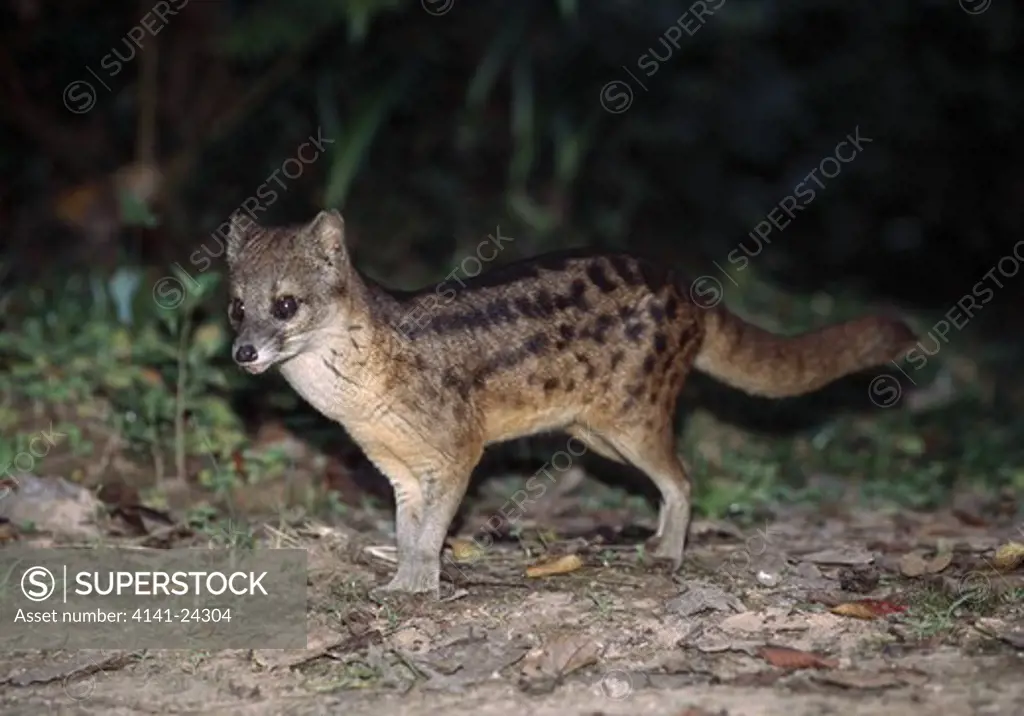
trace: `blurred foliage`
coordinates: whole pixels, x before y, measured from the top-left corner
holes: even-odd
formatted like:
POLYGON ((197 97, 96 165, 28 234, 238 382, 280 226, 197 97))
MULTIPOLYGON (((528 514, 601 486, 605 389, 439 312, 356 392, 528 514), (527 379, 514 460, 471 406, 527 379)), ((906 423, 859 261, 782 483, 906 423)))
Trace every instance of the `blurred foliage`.
POLYGON ((205 317, 200 307, 219 280, 218 274, 203 274, 174 310, 158 307, 148 291, 142 294, 139 281, 124 281, 121 276, 103 286, 73 280, 55 296, 42 287, 30 290, 21 309, 30 314, 16 331, 0 333, 0 390, 10 400, 30 401, 37 404, 85 404, 101 398, 109 409, 107 415, 130 445, 155 447, 182 441, 181 447, 189 453, 206 454, 211 446, 199 442, 212 434, 223 458, 244 440, 240 422, 226 398, 238 375, 226 357, 227 333, 220 314, 205 317), (181 430, 183 419, 198 423, 204 430, 181 430))
MULTIPOLYGON (((1022 224, 1017 180, 1009 157, 1020 156, 1021 80, 1013 68, 1020 55, 1020 11, 1011 3, 995 3, 983 14, 969 15, 953 0, 891 2, 866 10, 835 0, 787 3, 729 0, 701 22, 689 3, 621 1, 589 5, 548 0, 423 3, 412 0, 295 0, 188 4, 156 38, 164 49, 158 90, 205 97, 204 81, 236 84, 218 97, 226 107, 267 78, 283 58, 295 63, 225 134, 215 134, 179 187, 195 215, 175 239, 186 253, 197 225, 212 227, 259 186, 319 126, 336 141, 268 212, 268 220, 296 219, 322 206, 345 206, 371 232, 428 245, 439 234, 460 236, 484 216, 507 211, 537 238, 531 249, 580 240, 676 251, 722 260, 856 126, 873 141, 757 260, 788 279, 806 281, 808 264, 818 285, 841 278, 889 279, 886 287, 915 299, 899 285, 916 261, 939 267, 932 290, 949 294, 948 276, 971 265, 983 273, 1022 224), (627 112, 612 115, 601 107, 602 88, 614 79, 629 84, 635 98, 627 112), (171 62, 195 53, 197 74, 176 79, 171 62)), ((59 6, 40 4, 30 33, 9 22, 9 57, 20 69, 58 37, 62 51, 51 62, 20 71, 40 105, 52 107, 66 83, 93 70, 138 21, 139 7, 85 1, 59 6)), ((56 116, 65 126, 97 122, 109 128, 123 156, 139 106, 138 58, 108 82, 112 88, 86 116, 56 116)), ((22 193, 60 182, 64 157, 24 151, 8 142, 2 152, 22 193)), ((158 134, 166 163, 189 141, 167 111, 158 134)), ((93 167, 110 166, 117 150, 93 167)))

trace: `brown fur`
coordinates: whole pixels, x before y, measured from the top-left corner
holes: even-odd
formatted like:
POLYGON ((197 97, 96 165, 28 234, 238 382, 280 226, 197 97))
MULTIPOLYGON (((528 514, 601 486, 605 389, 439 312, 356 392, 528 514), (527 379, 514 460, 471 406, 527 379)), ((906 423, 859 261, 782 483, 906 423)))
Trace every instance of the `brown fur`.
POLYGON ((777 397, 810 392, 842 376, 901 357, 916 339, 900 321, 871 316, 791 338, 776 336, 744 322, 722 309, 703 310, 691 301, 688 283, 666 270, 624 254, 557 253, 487 271, 477 278, 405 294, 386 290, 356 271, 345 248, 343 219, 337 212, 321 212, 307 227, 260 228, 243 218, 234 220, 227 246, 233 298, 244 303, 244 317, 231 316, 238 335, 234 347, 254 346, 258 357, 242 366, 257 374, 276 364, 293 388, 321 413, 341 424, 394 486, 399 569, 385 590, 437 593, 440 557, 446 533, 485 445, 541 432, 566 431, 606 458, 638 467, 655 482, 663 498, 654 554, 680 567, 690 518, 690 484, 674 445, 673 420, 677 398, 692 367, 749 393, 777 397), (286 321, 271 315, 272 301, 286 294, 299 298, 299 311, 286 321))

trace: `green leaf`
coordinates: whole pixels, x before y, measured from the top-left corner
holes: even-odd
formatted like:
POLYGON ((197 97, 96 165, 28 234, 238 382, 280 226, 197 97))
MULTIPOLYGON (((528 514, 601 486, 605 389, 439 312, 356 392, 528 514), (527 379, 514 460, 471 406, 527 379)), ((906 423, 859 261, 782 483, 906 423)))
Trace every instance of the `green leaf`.
POLYGON ((196 329, 192 337, 191 345, 193 357, 208 359, 220 353, 228 341, 225 329, 219 322, 208 322, 196 329))
POLYGON ((120 371, 111 371, 105 373, 101 376, 101 380, 104 387, 110 388, 116 390, 126 390, 137 386, 137 376, 134 372, 120 371))
POLYGON ((348 0, 343 6, 348 14, 347 18, 348 22, 350 40, 358 44, 364 40, 371 22, 376 16, 399 6, 401 0, 348 0))
POLYGON ((149 207, 128 189, 122 188, 117 191, 121 222, 127 226, 138 226, 148 228, 154 228, 159 225, 159 220, 151 211, 149 207))
POLYGON ((490 49, 478 65, 467 86, 466 99, 466 109, 475 111, 483 107, 491 94, 502 69, 507 65, 514 49, 520 45, 523 27, 523 13, 517 12, 514 21, 505 25, 499 36, 490 45, 490 49))
POLYGON ((221 281, 222 275, 214 270, 210 272, 199 273, 194 276, 189 276, 191 293, 195 298, 196 304, 207 298, 214 292, 221 281))
POLYGON ((241 59, 256 60, 268 59, 276 55, 303 49, 320 33, 329 31, 346 20, 347 9, 344 4, 319 0, 290 0, 286 13, 272 3, 263 3, 241 17, 234 19, 220 43, 221 48, 230 55, 241 59))
POLYGON ((514 150, 509 169, 509 178, 513 187, 519 188, 524 186, 533 167, 535 156, 535 101, 529 57, 524 55, 516 62, 512 75, 512 132, 514 143, 514 150))
POLYGON ((563 188, 570 187, 578 176, 583 160, 590 148, 594 135, 596 121, 592 118, 581 128, 573 131, 568 122, 562 114, 555 118, 553 131, 555 147, 555 179, 558 185, 563 188))
POLYGON ((230 29, 221 41, 222 48, 229 54, 239 58, 254 60, 267 59, 283 53, 300 51, 307 47, 317 38, 343 24, 347 25, 349 39, 357 43, 364 40, 371 22, 378 16, 401 5, 399 0, 349 0, 345 2, 318 0, 289 0, 285 11, 276 3, 264 3, 232 22, 230 29))
POLYGON ((353 181, 372 144, 373 139, 380 127, 387 112, 396 104, 412 77, 411 69, 407 68, 397 74, 377 92, 362 102, 353 114, 354 120, 347 129, 336 124, 332 127, 332 119, 329 115, 321 117, 329 136, 338 137, 330 151, 331 163, 322 202, 324 207, 342 208, 350 190, 353 181))
POLYGON ((501 73, 510 63, 516 48, 522 46, 527 14, 520 6, 510 6, 509 13, 513 17, 503 24, 499 35, 489 44, 489 50, 478 64, 467 86, 465 102, 466 117, 462 121, 457 142, 461 151, 469 151, 476 144, 482 122, 483 110, 494 91, 501 73))
POLYGON ((242 425, 240 418, 227 399, 211 395, 205 395, 189 402, 194 414, 199 418, 194 422, 197 432, 201 432, 205 435, 207 430, 228 428, 235 429, 240 429, 242 425))
POLYGON ((515 189, 508 194, 507 203, 509 208, 517 218, 529 225, 531 231, 542 236, 546 235, 557 226, 557 219, 554 213, 535 201, 524 191, 515 189))

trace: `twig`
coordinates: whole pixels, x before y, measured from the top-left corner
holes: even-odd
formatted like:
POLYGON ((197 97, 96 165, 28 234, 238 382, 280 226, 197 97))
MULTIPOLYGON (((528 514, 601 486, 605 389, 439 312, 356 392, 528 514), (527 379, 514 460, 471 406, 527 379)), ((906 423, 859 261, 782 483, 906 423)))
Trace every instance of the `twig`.
POLYGON ((105 446, 96 465, 89 470, 90 481, 94 479, 107 469, 111 461, 112 456, 115 451, 116 447, 120 445, 122 437, 120 431, 112 433, 105 446))
POLYGON ((525 582, 515 582, 499 580, 489 580, 468 579, 457 582, 459 583, 451 582, 455 587, 475 586, 484 587, 506 587, 526 589, 531 589, 534 585, 525 582))
POLYGON ((430 675, 416 664, 413 661, 403 650, 393 648, 390 650, 397 658, 413 675, 415 679, 421 679, 425 680, 429 679, 430 675))
POLYGON ((160 485, 163 482, 165 470, 163 456, 160 450, 159 445, 156 441, 151 443, 151 453, 154 463, 155 482, 160 485))

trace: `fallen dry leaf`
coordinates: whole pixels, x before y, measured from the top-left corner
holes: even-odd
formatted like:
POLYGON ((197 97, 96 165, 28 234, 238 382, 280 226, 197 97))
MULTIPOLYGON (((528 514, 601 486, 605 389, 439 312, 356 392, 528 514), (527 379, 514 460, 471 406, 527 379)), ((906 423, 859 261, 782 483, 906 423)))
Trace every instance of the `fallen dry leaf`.
POLYGON ((65 661, 51 663, 19 673, 9 678, 10 682, 17 686, 26 686, 36 683, 50 683, 58 680, 63 681, 66 689, 71 688, 74 682, 81 680, 99 671, 116 670, 139 659, 143 653, 123 650, 102 653, 100 656, 82 654, 65 661))
POLYGON ((335 658, 372 643, 382 643, 383 639, 379 631, 374 631, 358 636, 345 636, 325 627, 314 627, 307 636, 307 647, 303 649, 257 649, 252 652, 252 661, 263 670, 289 669, 310 662, 329 653, 335 658))
POLYGON ((686 592, 668 601, 665 606, 668 611, 683 617, 689 617, 705 611, 742 612, 747 609, 735 596, 712 584, 705 584, 691 583, 686 592))
POLYGON ((174 521, 169 514, 148 507, 142 504, 138 490, 117 478, 103 482, 95 493, 97 497, 107 508, 111 521, 107 529, 116 534, 138 536, 148 535, 160 529, 175 525, 174 521))
POLYGON ((964 508, 953 508, 952 513, 955 517, 968 526, 981 527, 987 526, 988 522, 983 517, 972 510, 964 508))
POLYGON ((927 573, 928 569, 928 563, 920 553, 913 552, 905 555, 900 559, 899 566, 901 574, 907 577, 917 577, 927 573))
POLYGON ((597 663, 602 649, 595 641, 583 635, 574 635, 558 638, 540 648, 532 650, 524 657, 519 670, 519 687, 526 691, 539 693, 551 690, 565 676, 580 669, 597 663))
POLYGON ((538 578, 563 574, 570 573, 579 569, 583 566, 583 560, 576 554, 568 554, 551 561, 539 564, 529 566, 526 571, 526 576, 532 578, 538 578))
POLYGON ((844 688, 871 690, 883 689, 908 685, 921 685, 927 681, 927 676, 921 673, 906 669, 897 669, 876 672, 853 669, 820 673, 813 676, 814 680, 820 682, 844 688))
POLYGON ((941 572, 947 568, 952 563, 953 557, 952 551, 942 551, 935 555, 929 562, 928 567, 929 573, 936 574, 941 572))
POLYGON ((837 615, 869 620, 905 611, 905 607, 881 600, 869 599, 865 599, 852 602, 843 603, 831 608, 831 612, 837 615))
POLYGON ((838 661, 814 653, 786 647, 779 647, 765 646, 758 651, 758 655, 773 666, 790 670, 811 668, 816 669, 835 669, 838 665, 838 661))
POLYGON ((1011 571, 1015 569, 1024 562, 1024 544, 1012 541, 1003 545, 998 548, 993 559, 993 563, 996 568, 1002 571, 1011 571))
POLYGON ((473 540, 454 538, 449 541, 453 557, 456 562, 471 562, 483 556, 484 550, 473 540))
POLYGON ((862 565, 869 564, 874 561, 874 556, 868 552, 861 549, 853 548, 848 549, 828 549, 801 556, 802 561, 828 565, 862 565))
POLYGON ((953 555, 950 551, 938 553, 930 559, 926 559, 920 552, 911 552, 902 557, 899 564, 900 572, 907 577, 918 577, 927 574, 939 573, 951 564, 953 555))
POLYGON ((831 613, 844 616, 868 620, 874 619, 880 616, 874 609, 867 605, 854 602, 852 603, 843 603, 835 606, 830 609, 831 613))

